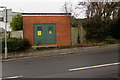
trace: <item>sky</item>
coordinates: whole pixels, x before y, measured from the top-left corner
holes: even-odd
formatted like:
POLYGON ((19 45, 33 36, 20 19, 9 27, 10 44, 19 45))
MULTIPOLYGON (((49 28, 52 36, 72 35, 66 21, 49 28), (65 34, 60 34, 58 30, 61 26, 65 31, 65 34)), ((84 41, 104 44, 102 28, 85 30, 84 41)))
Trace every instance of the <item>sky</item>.
MULTIPOLYGON (((77 5, 78 2, 83 0, 0 0, 0 6, 5 6, 9 9, 13 9, 11 10, 15 12, 30 13, 60 13, 63 11, 61 9, 64 3, 70 1, 74 4, 72 5, 77 5)), ((84 17, 84 14, 81 14, 83 15, 79 15, 82 17, 84 17)))

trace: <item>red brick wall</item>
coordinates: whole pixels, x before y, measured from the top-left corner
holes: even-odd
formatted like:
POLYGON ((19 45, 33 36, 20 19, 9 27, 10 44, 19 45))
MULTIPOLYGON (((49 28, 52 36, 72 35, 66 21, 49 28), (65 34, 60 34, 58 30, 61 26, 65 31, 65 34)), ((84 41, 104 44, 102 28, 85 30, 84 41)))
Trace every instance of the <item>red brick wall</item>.
MULTIPOLYGON (((59 46, 64 45, 70 45, 71 40, 70 39, 70 16, 23 16, 23 24, 24 38, 28 39, 31 44, 34 45, 34 35, 33 28, 33 24, 56 24, 56 44, 55 45, 59 46)), ((49 45, 53 45, 54 44, 49 44, 49 45)), ((48 45, 43 45, 43 46, 47 46, 48 45)))

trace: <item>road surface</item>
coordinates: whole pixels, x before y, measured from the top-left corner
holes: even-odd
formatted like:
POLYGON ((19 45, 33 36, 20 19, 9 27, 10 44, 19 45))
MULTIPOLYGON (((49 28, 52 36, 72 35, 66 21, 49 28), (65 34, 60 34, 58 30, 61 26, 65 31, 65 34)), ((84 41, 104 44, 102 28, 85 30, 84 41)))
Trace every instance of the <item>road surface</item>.
POLYGON ((4 62, 3 63, 3 78, 38 78, 118 78, 118 65, 120 61, 118 61, 118 48, 114 47, 116 48, 106 49, 97 51, 95 50, 91 52, 90 51, 73 54, 69 54, 65 55, 57 56, 48 57, 40 58, 27 59, 14 61, 4 62))

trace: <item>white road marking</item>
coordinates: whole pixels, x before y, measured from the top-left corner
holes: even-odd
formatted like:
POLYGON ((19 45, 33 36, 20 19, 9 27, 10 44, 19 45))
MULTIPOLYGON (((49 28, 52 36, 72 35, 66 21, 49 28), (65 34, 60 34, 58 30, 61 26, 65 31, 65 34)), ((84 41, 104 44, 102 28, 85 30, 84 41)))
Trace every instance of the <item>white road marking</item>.
POLYGON ((14 76, 8 77, 1 78, 3 79, 7 79, 16 78, 20 78, 24 76, 22 75, 18 76, 14 76))
POLYGON ((69 71, 75 71, 88 69, 97 68, 108 66, 116 65, 120 64, 120 62, 116 63, 105 64, 93 66, 86 67, 78 68, 69 69, 69 71))

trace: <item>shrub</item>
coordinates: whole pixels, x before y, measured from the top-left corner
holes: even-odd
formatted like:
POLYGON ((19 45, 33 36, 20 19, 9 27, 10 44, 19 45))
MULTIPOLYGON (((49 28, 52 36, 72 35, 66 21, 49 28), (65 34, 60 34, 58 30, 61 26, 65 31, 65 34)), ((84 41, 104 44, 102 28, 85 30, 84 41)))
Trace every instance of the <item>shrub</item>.
POLYGON ((111 44, 116 42, 116 39, 112 38, 113 37, 109 37, 104 40, 105 43, 110 43, 111 44))
POLYGON ((18 15, 13 16, 12 23, 10 24, 10 28, 11 27, 13 31, 22 30, 23 30, 23 22, 22 15, 20 14, 16 14, 18 15))
MULTIPOLYGON (((7 44, 8 52, 22 51, 26 49, 30 48, 30 44, 29 43, 26 39, 18 38, 8 38, 7 40, 7 44)), ((5 41, 5 39, 3 39, 2 42, 2 51, 4 54, 5 41)))

